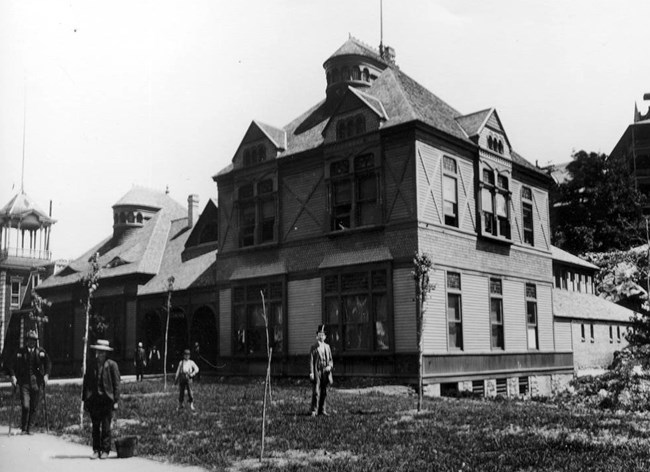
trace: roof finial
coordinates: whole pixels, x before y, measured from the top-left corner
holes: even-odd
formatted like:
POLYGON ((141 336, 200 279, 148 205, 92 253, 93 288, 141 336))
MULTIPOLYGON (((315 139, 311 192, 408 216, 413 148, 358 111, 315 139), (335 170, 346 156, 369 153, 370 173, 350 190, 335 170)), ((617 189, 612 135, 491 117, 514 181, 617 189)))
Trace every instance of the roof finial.
POLYGON ((169 185, 166 185, 165 194, 168 195, 169 193, 169 185))
POLYGON ((379 52, 381 57, 383 57, 383 0, 380 0, 380 37, 379 52))

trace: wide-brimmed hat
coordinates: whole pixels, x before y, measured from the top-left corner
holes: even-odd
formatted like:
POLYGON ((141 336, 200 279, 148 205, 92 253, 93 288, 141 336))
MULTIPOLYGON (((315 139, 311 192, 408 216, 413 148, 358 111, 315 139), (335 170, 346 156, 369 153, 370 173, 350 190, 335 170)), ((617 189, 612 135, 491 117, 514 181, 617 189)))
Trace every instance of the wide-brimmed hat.
POLYGON ((317 334, 327 334, 325 330, 325 326, 324 324, 320 324, 319 326, 318 324, 317 334))
POLYGON ((35 330, 30 330, 25 334, 25 338, 27 339, 31 339, 38 340, 38 335, 35 330))
POLYGON ((113 351, 113 348, 110 347, 109 342, 108 340, 98 339, 94 345, 90 345, 90 348, 99 351, 113 351))

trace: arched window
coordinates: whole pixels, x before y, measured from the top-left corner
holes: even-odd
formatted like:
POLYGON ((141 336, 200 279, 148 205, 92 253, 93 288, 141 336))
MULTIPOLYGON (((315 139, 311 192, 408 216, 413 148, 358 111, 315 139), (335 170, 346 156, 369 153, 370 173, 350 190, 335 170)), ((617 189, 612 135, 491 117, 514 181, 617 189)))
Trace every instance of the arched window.
POLYGON ((127 218, 127 219, 129 223, 133 223, 135 220, 135 216, 133 212, 129 212, 127 218))
POLYGON ((337 124, 337 139, 345 139, 346 137, 346 126, 344 121, 340 120, 337 124))
POLYGON ((136 216, 136 222, 138 223, 142 223, 143 221, 143 217, 142 213, 138 212, 136 216))
POLYGON ((332 82, 335 83, 339 81, 340 79, 339 70, 335 68, 332 73, 332 82))
POLYGON ((498 151, 499 153, 503 153, 504 149, 504 146, 502 141, 500 139, 498 142, 498 151))
POLYGON ((350 72, 348 67, 343 67, 341 73, 341 79, 342 81, 346 81, 350 79, 350 72))
POLYGON ((258 158, 257 162, 261 162, 265 160, 266 160, 266 149, 264 145, 262 144, 260 144, 257 149, 258 149, 258 158))
POLYGON ((347 120, 346 129, 346 130, 348 137, 350 137, 354 135, 354 120, 355 119, 351 118, 347 120))
POLYGON ((363 71, 363 80, 367 82, 371 81, 370 80, 370 74, 368 69, 366 68, 364 68, 363 71))
POLYGON ((359 67, 355 66, 352 70, 352 79, 355 80, 361 80, 361 72, 359 67))
POLYGON ((489 136, 488 139, 488 147, 491 151, 493 148, 493 140, 491 136, 489 136))
POLYGON ((356 133, 357 135, 365 133, 366 129, 365 118, 363 115, 358 115, 355 121, 356 129, 356 133))
POLYGON ((120 223, 126 223, 126 215, 123 211, 121 214, 120 212, 120 223))

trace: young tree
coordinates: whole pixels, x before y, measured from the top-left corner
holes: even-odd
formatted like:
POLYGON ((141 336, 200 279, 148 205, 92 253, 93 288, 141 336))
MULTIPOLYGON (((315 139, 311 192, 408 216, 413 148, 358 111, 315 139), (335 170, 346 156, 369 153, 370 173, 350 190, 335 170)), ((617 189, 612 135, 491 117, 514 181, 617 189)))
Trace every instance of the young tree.
POLYGON ((422 408, 423 396, 423 332, 426 308, 426 302, 429 292, 435 289, 435 284, 430 283, 430 274, 434 267, 432 260, 426 253, 421 254, 419 252, 414 255, 412 276, 416 284, 416 325, 418 356, 418 396, 417 411, 420 412, 422 408))
POLYGON ((46 313, 46 308, 51 306, 51 302, 45 298, 41 297, 35 290, 32 290, 31 295, 32 296, 31 303, 31 310, 29 314, 29 319, 35 323, 39 340, 42 334, 43 325, 49 321, 49 319, 46 313))
POLYGON ((264 321, 266 336, 267 358, 267 367, 264 394, 263 405, 262 428, 260 463, 263 459, 265 440, 266 411, 267 399, 267 392, 270 401, 272 402, 271 391, 271 364, 273 348, 270 345, 268 329, 268 318, 263 290, 259 291, 261 295, 263 308, 262 315, 264 321))
POLYGON ((175 276, 170 276, 167 281, 167 297, 166 312, 167 314, 165 331, 164 352, 164 359, 163 363, 164 375, 164 388, 166 391, 167 385, 167 368, 168 346, 169 322, 170 318, 171 306, 171 302, 172 292, 174 288, 175 276))
MULTIPOLYGON (((84 331, 81 378, 83 379, 86 373, 87 367, 87 353, 89 337, 90 316, 93 296, 98 287, 99 279, 99 273, 100 269, 98 260, 100 255, 96 253, 89 259, 89 270, 81 279, 81 283, 85 290, 85 299, 81 300, 85 308, 85 327, 84 331)), ((81 400, 79 419, 80 430, 83 430, 83 400, 81 400)))

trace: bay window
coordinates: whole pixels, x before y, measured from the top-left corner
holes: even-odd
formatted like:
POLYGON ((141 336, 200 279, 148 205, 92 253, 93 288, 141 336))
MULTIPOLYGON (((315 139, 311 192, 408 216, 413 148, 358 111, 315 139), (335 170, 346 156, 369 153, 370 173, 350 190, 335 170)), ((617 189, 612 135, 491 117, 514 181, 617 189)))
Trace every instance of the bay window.
POLYGON ((482 234, 497 238, 510 240, 511 236, 510 211, 510 201, 509 180, 505 175, 498 174, 495 184, 495 171, 488 169, 483 169, 482 178, 480 183, 481 203, 481 224, 482 234))

